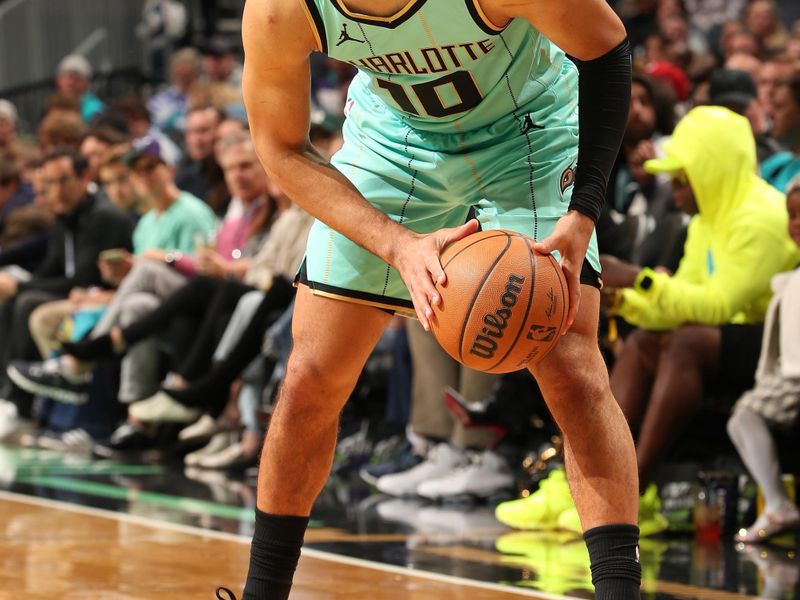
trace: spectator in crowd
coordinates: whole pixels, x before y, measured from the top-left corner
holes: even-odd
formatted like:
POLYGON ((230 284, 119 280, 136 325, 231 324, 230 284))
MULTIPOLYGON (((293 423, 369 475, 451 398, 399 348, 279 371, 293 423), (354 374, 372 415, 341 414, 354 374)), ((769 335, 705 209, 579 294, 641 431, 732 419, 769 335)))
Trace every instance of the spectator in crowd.
MULTIPOLYGON (((772 279, 772 287, 775 294, 768 307, 755 387, 744 394, 735 405, 733 414, 728 423, 728 432, 745 464, 762 491, 765 503, 763 512, 751 526, 740 531, 735 537, 738 542, 761 543, 780 532, 800 527, 800 511, 790 499, 783 484, 777 449, 770 430, 777 428, 790 429, 797 421, 800 404, 800 313, 800 267, 791 272, 778 274, 772 279)), ((786 203, 789 216, 789 233, 794 243, 800 248, 800 177, 796 177, 788 186, 786 203)))
POLYGON ((768 54, 776 54, 784 50, 789 37, 788 32, 779 15, 774 0, 751 0, 747 7, 744 22, 747 29, 759 38, 759 44, 768 54))
POLYGON ((781 151, 781 147, 775 139, 769 133, 769 124, 763 107, 759 100, 756 84, 750 74, 744 71, 725 69, 719 69, 712 74, 710 82, 710 90, 708 104, 722 106, 748 118, 756 141, 757 149, 757 160, 759 164, 775 154, 781 151))
POLYGON ((169 137, 151 122, 150 112, 141 97, 134 95, 125 95, 114 100, 111 105, 112 110, 124 118, 135 146, 146 145, 148 139, 158 143, 165 161, 168 165, 176 166, 180 163, 182 156, 181 150, 169 137))
POLYGON ((760 59, 753 55, 745 52, 736 52, 728 57, 724 64, 724 68, 727 70, 732 70, 743 71, 749 74, 754 79, 755 79, 761 67, 762 63, 760 59))
MULTIPOLYGON (((139 221, 133 233, 133 255, 122 247, 101 254, 98 263, 104 282, 117 288, 139 262, 160 258, 169 254, 179 255, 192 253, 195 248, 195 239, 198 235, 205 239, 216 227, 216 219, 208 207, 199 199, 177 189, 173 182, 173 170, 162 159, 156 142, 151 141, 147 147, 135 149, 124 158, 130 165, 133 190, 146 201, 151 208, 139 221)), ((50 392, 53 397, 77 402, 86 398, 85 387, 81 384, 91 379, 86 369, 64 369, 56 362, 30 368, 24 363, 12 363, 9 373, 13 381, 23 389, 32 393, 43 393, 49 382, 66 372, 70 375, 62 388, 50 392)), ((72 301, 51 303, 37 309, 31 317, 32 330, 46 333, 37 335, 53 338, 56 328, 46 324, 58 323, 76 308, 74 297, 72 301)), ((123 367, 123 384, 130 382, 133 373, 143 386, 156 376, 153 372, 159 364, 152 358, 157 354, 152 347, 140 349, 123 367)), ((111 319, 117 310, 114 293, 99 293, 82 296, 81 303, 91 302, 93 306, 112 305, 103 318, 111 319)), ((128 314, 141 315, 158 303, 150 298, 133 298, 126 309, 128 314)), ((38 348, 46 347, 49 343, 38 339, 38 348)), ((107 327, 98 313, 99 327, 107 327)), ((131 382, 125 390, 137 389, 131 382)))
POLYGON ((86 128, 78 113, 62 110, 55 110, 48 113, 41 122, 38 129, 38 140, 43 153, 48 154, 59 148, 67 148, 78 150, 85 134, 86 128))
MULTIPOLYGON (((299 207, 291 205, 280 211, 266 241, 250 263, 242 284, 235 280, 221 280, 208 277, 195 278, 167 299, 161 306, 138 321, 126 327, 112 329, 108 335, 64 346, 65 351, 82 360, 108 359, 134 348, 143 340, 158 333, 177 318, 189 315, 202 315, 202 322, 194 331, 189 348, 179 354, 172 375, 162 389, 149 399, 131 404, 130 413, 140 423, 195 420, 202 410, 208 413, 212 421, 221 417, 230 397, 231 385, 261 351, 267 329, 290 303, 294 295, 291 283, 304 253, 304 244, 313 219, 299 207), (226 320, 234 303, 236 307, 221 340, 215 332, 221 320, 226 320)), ((247 428, 242 440, 215 467, 229 466, 231 460, 252 459, 258 454, 263 429, 251 415, 243 418, 247 428)), ((119 448, 152 440, 144 428, 132 421, 122 426, 112 442, 112 447, 119 448)), ((289 201, 275 189, 278 204, 285 206, 289 201)), ((216 451, 223 449, 216 441, 212 446, 216 451)), ((256 405, 247 409, 255 412, 256 405)))
POLYGON ((186 126, 186 114, 188 107, 188 95, 191 88, 198 80, 201 74, 201 57, 197 50, 190 48, 183 48, 172 55, 170 62, 170 87, 152 96, 147 104, 152 121, 158 129, 166 133, 176 131, 183 132, 186 126))
MULTIPOLYGON (((604 280, 610 288, 620 288, 618 314, 639 329, 628 337, 611 373, 611 387, 633 429, 638 430, 637 455, 642 486, 649 484, 655 465, 698 408, 706 388, 727 393, 740 393, 752 383, 764 315, 770 295, 769 280, 774 274, 790 268, 796 256, 786 231, 786 214, 783 196, 756 175, 755 144, 748 120, 720 106, 695 107, 679 124, 665 148, 666 157, 644 163, 649 172, 670 174, 677 206, 692 216, 683 258, 675 275, 621 263, 604 263, 604 280)), ((665 526, 658 513, 656 489, 650 488, 640 502, 641 527, 656 530, 665 526)))
POLYGON ((723 49, 723 57, 726 61, 736 54, 744 54, 749 55, 757 59, 761 58, 764 52, 761 43, 761 39, 752 32, 746 29, 741 29, 732 32, 725 39, 723 49))
POLYGON ((794 71, 800 68, 800 60, 792 59, 789 55, 784 54, 766 59, 760 66, 756 75, 756 79, 758 99, 762 107, 767 118, 771 120, 773 117, 773 99, 774 89, 778 81, 789 79, 794 71))
POLYGON ((34 192, 31 184, 23 181, 18 167, 10 161, 0 157, 0 240, 4 237, 5 232, 4 230, 9 216, 15 211, 22 207, 32 203, 34 199, 34 192))
POLYGON ((18 123, 18 113, 15 106, 9 101, 4 99, 0 99, 0 157, 13 153, 13 147, 16 140, 16 136, 18 123))
MULTIPOLYGON (((100 285, 101 281, 97 261, 101 251, 114 248, 131 248, 131 221, 115 207, 88 192, 89 179, 86 160, 73 150, 55 151, 44 158, 42 169, 42 183, 47 200, 57 218, 47 255, 39 268, 28 281, 18 281, 4 273, 0 273, 1 329, 0 340, 3 372, 8 361, 14 359, 29 359, 36 355, 27 325, 30 313, 42 303, 66 297, 73 287, 90 287, 100 285)), ((31 417, 31 399, 17 396, 11 405, 5 405, 0 422, 0 437, 15 428, 18 416, 31 417)), ((11 390, 6 381, 0 396, 8 399, 11 390)))
MULTIPOLYGON (((223 155, 227 169, 226 176, 245 208, 241 216, 226 219, 212 243, 208 243, 214 228, 213 214, 206 206, 186 192, 179 192, 171 180, 171 171, 156 154, 153 141, 148 148, 135 151, 131 156, 134 185, 140 195, 150 198, 157 206, 172 197, 172 208, 155 223, 153 211, 142 218, 134 235, 136 248, 148 248, 137 262, 126 256, 115 264, 108 278, 111 283, 122 283, 107 312, 92 332, 92 337, 101 338, 117 326, 124 327, 138 320, 186 284, 188 277, 203 275, 219 281, 242 279, 276 216, 276 205, 267 192, 268 180, 257 159, 248 132, 226 139, 223 155), (173 235, 171 244, 162 243, 164 233, 173 235), (169 215, 171 226, 163 222, 169 215), (178 218, 183 225, 178 228, 178 218)), ((18 364, 16 382, 30 389, 49 390, 50 395, 80 399, 85 399, 91 366, 67 359, 47 370, 35 365, 18 364)), ((125 403, 148 397, 156 390, 158 365, 152 342, 137 345, 123 362, 123 379, 118 398, 125 403)), ((195 299, 209 297, 201 292, 195 299)))
POLYGON ((776 139, 786 147, 787 151, 775 155, 761 165, 762 176, 770 183, 780 190, 785 190, 788 184, 796 175, 800 174, 800 71, 797 71, 790 79, 780 80, 775 86, 772 97, 773 107, 773 124, 772 133, 776 139))
POLYGON ((241 91, 243 67, 238 60, 229 41, 221 36, 214 36, 203 48, 202 53, 203 57, 202 61, 204 74, 209 81, 225 83, 237 90, 241 91))
POLYGON ((123 160, 129 150, 126 146, 118 146, 108 150, 101 160, 98 170, 99 181, 109 200, 130 217, 134 222, 138 222, 146 207, 144 199, 137 194, 133 187, 130 168, 123 160))
POLYGON ((610 176, 606 194, 607 201, 596 227, 600 252, 643 266, 665 266, 674 268, 684 225, 679 212, 674 209, 669 183, 646 172, 643 167, 645 161, 655 156, 674 126, 675 97, 669 87, 639 72, 634 72, 631 90, 631 102, 623 145, 614 168, 610 176))
POLYGON ((36 271, 47 252, 53 220, 53 215, 44 202, 41 190, 39 165, 33 168, 33 179, 37 186, 22 179, 21 170, 10 161, 0 158, 0 216, 0 271, 6 271, 18 281, 30 278, 30 274, 36 271), (30 200, 23 199, 30 192, 30 200), (6 183, 1 183, 4 178, 6 183))
POLYGON ((0 271, 7 271, 18 281, 29 277, 30 273, 36 270, 46 254, 53 220, 52 215, 40 202, 36 203, 36 194, 32 184, 23 180, 20 169, 12 162, 0 157, 0 271))
POLYGON ((684 70, 667 60, 663 60, 652 63, 646 65, 644 69, 645 74, 658 81, 660 81, 669 86, 673 91, 675 96, 679 102, 684 102, 688 100, 691 89, 691 82, 688 76, 684 70))
POLYGON ((95 184, 99 183, 99 168, 105 155, 111 147, 125 144, 129 141, 128 137, 109 127, 94 127, 88 131, 80 145, 80 153, 86 159, 88 166, 88 174, 91 182, 95 184))
POLYGON ((247 130, 247 124, 238 118, 226 117, 217 125, 214 134, 214 156, 216 161, 221 164, 222 160, 221 157, 222 141, 226 138, 230 136, 247 130))
POLYGON ((84 123, 89 123, 94 117, 105 109, 104 103, 90 91, 90 87, 92 76, 92 69, 88 59, 76 53, 63 58, 58 66, 56 76, 56 87, 59 92, 78 98, 80 115, 84 123))
POLYGON ((220 110, 210 105, 200 105, 191 109, 186 116, 186 141, 187 159, 179 168, 176 175, 176 183, 179 188, 190 192, 208 203, 218 215, 224 214, 231 196, 224 185, 224 175, 214 156, 214 143, 216 129, 224 118, 220 110))
POLYGON ((49 95, 46 100, 42 116, 43 117, 53 112, 60 111, 65 111, 75 113, 80 117, 80 100, 78 96, 68 92, 56 91, 49 95))

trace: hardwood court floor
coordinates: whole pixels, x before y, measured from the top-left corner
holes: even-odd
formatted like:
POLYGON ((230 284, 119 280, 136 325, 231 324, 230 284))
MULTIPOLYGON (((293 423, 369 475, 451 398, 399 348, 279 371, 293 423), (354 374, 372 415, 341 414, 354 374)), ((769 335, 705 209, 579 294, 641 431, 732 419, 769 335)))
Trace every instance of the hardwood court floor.
MULTIPOLYGON (((77 509, 49 501, 44 503, 31 498, 2 494, 0 500, 0 599, 133 600, 156 598, 211 599, 217 586, 224 584, 234 589, 245 578, 249 548, 244 538, 164 524, 147 524, 111 512, 77 509)), ((411 576, 380 568, 373 568, 313 557, 306 553, 301 560, 295 582, 293 598, 312 600, 367 598, 418 600, 433 598, 445 600, 483 600, 521 597, 518 593, 477 587, 473 584, 411 576)))
MULTIPOLYGON (((226 586, 239 593, 247 567, 255 501, 255 481, 249 472, 231 478, 222 473, 185 469, 174 462, 127 458, 103 459, 0 444, 0 599, 107 600, 185 599, 214 600, 216 586, 226 586)), ((587 551, 579 537, 563 532, 514 532, 495 521, 491 506, 452 506, 377 495, 356 476, 333 475, 314 506, 292 600, 362 599, 369 600, 501 600, 525 597, 550 599, 593 598, 587 551)), ((800 600, 800 532, 761 547, 739 548, 728 539, 702 543, 688 533, 641 540, 644 600, 745 600, 757 598, 800 600)))

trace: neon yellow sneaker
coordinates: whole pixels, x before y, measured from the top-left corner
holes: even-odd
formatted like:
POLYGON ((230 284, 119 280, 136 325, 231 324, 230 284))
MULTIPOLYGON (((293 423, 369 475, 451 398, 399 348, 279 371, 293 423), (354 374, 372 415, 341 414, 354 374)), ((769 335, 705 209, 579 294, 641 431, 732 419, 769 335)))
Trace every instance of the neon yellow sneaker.
POLYGON ((665 516, 661 513, 661 504, 657 487, 654 483, 651 483, 639 500, 639 518, 640 537, 648 537, 666 531, 669 527, 669 523, 665 516))
POLYGON ((557 523, 558 529, 580 535, 582 535, 583 531, 577 508, 573 506, 560 513, 562 514, 558 518, 557 523))
POLYGON ((574 506, 565 475, 564 470, 553 470, 546 479, 541 482, 537 491, 526 498, 501 503, 496 507, 495 516, 502 523, 515 529, 534 530, 551 530, 558 527, 558 517, 568 508, 574 506))

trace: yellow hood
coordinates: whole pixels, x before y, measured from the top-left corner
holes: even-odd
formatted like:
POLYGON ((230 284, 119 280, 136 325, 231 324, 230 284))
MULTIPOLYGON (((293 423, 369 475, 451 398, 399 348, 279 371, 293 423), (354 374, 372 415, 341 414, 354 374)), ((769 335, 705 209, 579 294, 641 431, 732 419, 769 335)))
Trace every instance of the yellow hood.
POLYGON ((761 185, 756 173, 756 147, 749 120, 723 107, 711 106, 701 106, 693 109, 679 122, 671 138, 664 146, 665 157, 645 162, 645 169, 652 173, 669 172, 681 169, 685 172, 694 192, 699 210, 704 219, 712 223, 726 220, 729 215, 736 212, 755 186, 761 185))

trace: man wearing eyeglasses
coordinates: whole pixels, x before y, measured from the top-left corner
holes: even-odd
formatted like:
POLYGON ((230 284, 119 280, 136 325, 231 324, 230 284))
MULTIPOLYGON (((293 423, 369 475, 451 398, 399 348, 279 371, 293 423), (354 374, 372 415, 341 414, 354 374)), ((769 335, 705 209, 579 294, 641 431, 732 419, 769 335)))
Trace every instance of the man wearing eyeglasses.
POLYGON ((0 439, 15 430, 19 416, 30 417, 31 399, 14 390, 15 397, 10 397, 13 388, 5 377, 5 366, 10 359, 33 359, 38 355, 28 329, 28 319, 31 312, 42 303, 67 297, 73 286, 86 288, 102 285, 97 263, 99 254, 106 249, 132 247, 132 220, 109 202, 98 198, 88 192, 89 176, 87 161, 73 150, 57 150, 44 158, 41 175, 41 185, 46 204, 56 217, 47 253, 39 268, 28 281, 19 281, 4 273, 0 273, 0 389, 0 439))
MULTIPOLYGON (((646 487, 655 465, 697 410, 706 393, 734 399, 751 386, 759 354, 763 319, 771 295, 770 282, 772 276, 795 266, 799 257, 788 236, 784 195, 756 175, 756 146, 748 119, 718 105, 694 108, 678 125, 670 141, 665 144, 666 156, 645 162, 645 170, 671 180, 675 206, 692 217, 681 263, 674 275, 619 262, 604 263, 604 280, 610 288, 619 288, 617 313, 639 329, 628 337, 610 376, 612 389, 637 437, 637 457, 642 488, 646 487)), ((640 500, 640 512, 652 508, 654 529, 657 524, 657 496, 654 489, 640 500)))

